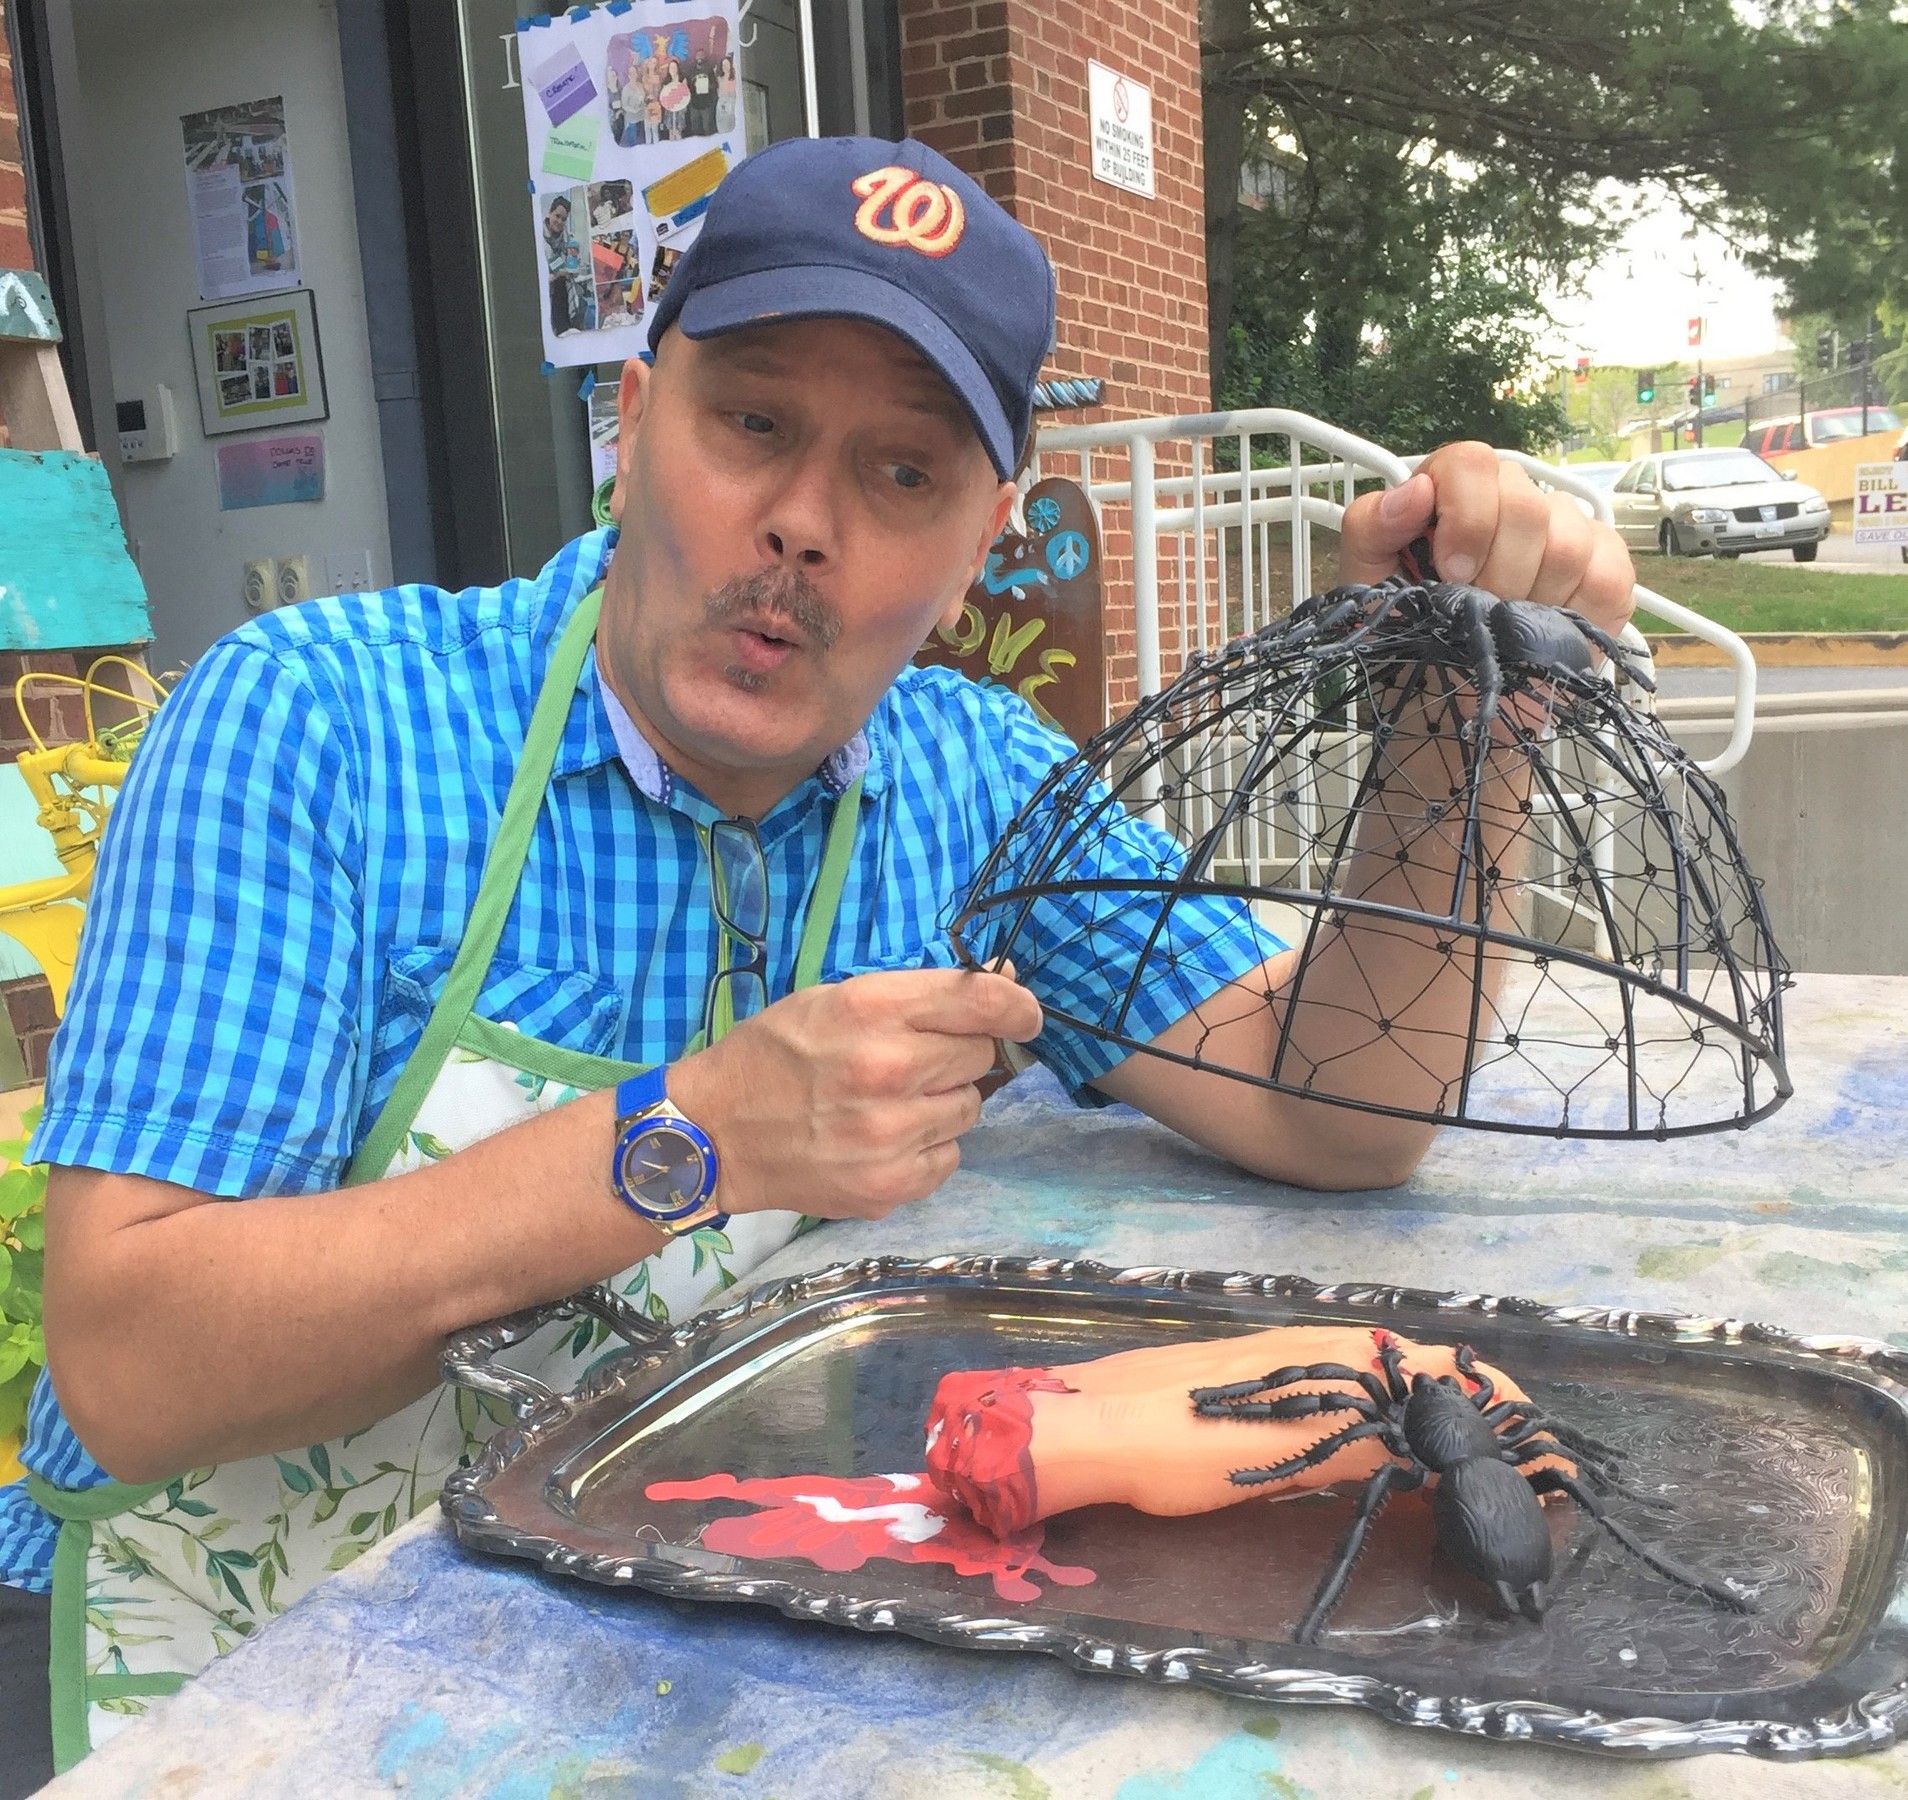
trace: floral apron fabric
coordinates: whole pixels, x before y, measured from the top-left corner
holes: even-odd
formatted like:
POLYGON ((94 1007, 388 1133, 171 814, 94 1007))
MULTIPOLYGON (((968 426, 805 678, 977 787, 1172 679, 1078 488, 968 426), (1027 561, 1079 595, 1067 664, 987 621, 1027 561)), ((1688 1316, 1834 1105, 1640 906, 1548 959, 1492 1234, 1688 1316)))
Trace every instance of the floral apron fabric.
MULTIPOLYGON (((64 1771, 159 1695, 169 1693, 324 1578, 434 1503, 447 1473, 474 1456, 507 1415, 470 1392, 440 1387, 392 1417, 331 1442, 197 1470, 168 1482, 61 1490, 30 1474, 30 1492, 62 1524, 53 1569, 51 1676, 55 1762, 64 1771)), ((348 1171, 347 1185, 413 1170, 522 1120, 641 1071, 640 1066, 547 1044, 472 1011, 509 913, 602 598, 600 588, 581 601, 553 655, 460 948, 418 1046, 348 1171)), ((792 1238, 803 1222, 793 1213, 733 1217, 724 1229, 699 1229, 613 1279, 613 1288, 658 1321, 680 1320, 792 1238)), ((838 800, 797 955, 796 987, 818 980, 852 852, 860 799, 859 781, 838 800)), ((602 1349, 607 1327, 587 1318, 525 1346, 512 1360, 557 1390, 570 1387, 602 1349)))

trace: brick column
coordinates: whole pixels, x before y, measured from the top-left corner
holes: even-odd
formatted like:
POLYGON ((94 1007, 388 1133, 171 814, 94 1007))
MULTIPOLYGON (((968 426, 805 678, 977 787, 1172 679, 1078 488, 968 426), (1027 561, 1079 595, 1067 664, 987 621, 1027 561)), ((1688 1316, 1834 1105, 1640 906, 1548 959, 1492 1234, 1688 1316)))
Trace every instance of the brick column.
MULTIPOLYGON (((1199 77, 1197 0, 900 0, 904 101, 908 129, 967 171, 1042 240, 1057 272, 1057 340, 1048 375, 1102 378, 1107 404, 1068 421, 1205 412, 1210 404, 1204 248, 1202 122, 1199 77), (1148 200, 1091 177, 1086 65, 1090 57, 1145 85, 1152 93, 1156 197, 1148 200)), ((1129 531, 1123 506, 1104 515, 1109 707, 1115 715, 1136 699, 1129 531)), ((1048 473, 1077 474, 1071 458, 1048 473)), ((1169 669, 1177 645, 1165 642, 1169 669)))
MULTIPOLYGON (((30 268, 34 266, 26 219, 26 189, 19 129, 19 113, 9 52, 4 30, 0 25, 0 268, 30 268)), ((4 20, 6 0, 0 0, 0 21, 4 20)))

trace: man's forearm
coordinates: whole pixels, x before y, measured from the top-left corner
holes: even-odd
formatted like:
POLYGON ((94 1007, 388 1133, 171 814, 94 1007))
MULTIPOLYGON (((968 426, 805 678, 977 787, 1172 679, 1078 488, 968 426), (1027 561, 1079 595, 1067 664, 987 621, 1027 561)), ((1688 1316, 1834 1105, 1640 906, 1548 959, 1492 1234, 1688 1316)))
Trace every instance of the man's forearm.
MULTIPOLYGON (((1297 1009, 1290 1024, 1287 1079, 1312 1071, 1317 1089, 1424 1113, 1450 1106, 1463 1072, 1479 985, 1488 1004, 1506 963, 1502 951, 1480 956, 1476 933, 1406 923, 1354 906, 1327 927, 1300 985, 1288 981, 1280 1001, 1297 1009)), ((1405 721, 1393 739, 1410 747, 1397 755, 1373 744, 1383 785, 1360 820, 1357 847, 1338 891, 1347 900, 1481 925, 1502 920, 1502 889, 1521 873, 1529 816, 1522 809, 1529 790, 1528 765, 1520 750, 1498 749, 1472 783, 1446 714, 1439 734, 1425 732, 1423 717, 1405 721), (1475 793, 1476 831, 1465 803, 1475 793)), ((1370 1126, 1422 1151, 1432 1127, 1372 1119, 1370 1126)))
POLYGON ((495 1135, 426 1169, 336 1192, 229 1202, 142 1178, 56 1168, 49 1183, 46 1329, 55 1391, 81 1439, 112 1475, 131 1480, 163 1479, 192 1467, 335 1437, 389 1415, 435 1385, 441 1343, 449 1331, 568 1293, 659 1250, 662 1236, 617 1203, 606 1180, 614 1131, 614 1095, 602 1092, 495 1135))

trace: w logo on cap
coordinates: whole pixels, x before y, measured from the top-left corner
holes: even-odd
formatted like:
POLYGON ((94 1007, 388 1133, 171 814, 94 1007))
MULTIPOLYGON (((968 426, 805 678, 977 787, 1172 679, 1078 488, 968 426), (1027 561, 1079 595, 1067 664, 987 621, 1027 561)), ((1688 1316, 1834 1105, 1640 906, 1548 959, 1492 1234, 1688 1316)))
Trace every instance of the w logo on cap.
POLYGON ((859 176, 852 184, 852 191, 863 201, 853 220, 858 232, 873 243, 909 247, 924 255, 937 258, 949 254, 960 242, 966 223, 964 207, 958 195, 947 185, 931 181, 906 167, 890 166, 859 176))

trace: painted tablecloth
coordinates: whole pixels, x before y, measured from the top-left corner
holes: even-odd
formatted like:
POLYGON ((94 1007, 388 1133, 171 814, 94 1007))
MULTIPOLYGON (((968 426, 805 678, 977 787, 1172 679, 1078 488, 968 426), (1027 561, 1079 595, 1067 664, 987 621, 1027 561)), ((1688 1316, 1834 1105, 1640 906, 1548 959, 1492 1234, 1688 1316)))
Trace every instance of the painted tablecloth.
MULTIPOLYGON (((1332 1800, 1607 1795, 1662 1800, 1908 1792, 1908 1753, 1788 1767, 1720 1756, 1645 1767, 1406 1730, 1345 1709, 1281 1707, 1074 1673, 1042 1657, 964 1652, 792 1623, 764 1609, 697 1606, 559 1581, 462 1551, 442 1521, 428 1517, 346 1570, 51 1789, 49 1796, 403 1794, 419 1800, 664 1800, 670 1796, 789 1800, 930 1796, 940 1800, 1332 1800)), ((1879 1336, 1908 1348, 1908 979, 1806 977, 1791 1000, 1790 1045, 1797 1099, 1755 1131, 1664 1144, 1606 1145, 1446 1133, 1405 1189, 1328 1196, 1255 1181, 1128 1110, 1073 1112, 1045 1075, 1027 1076, 991 1100, 957 1177, 930 1201, 879 1223, 832 1226, 795 1243, 759 1271, 764 1281, 857 1255, 986 1251, 1275 1272, 1760 1318, 1794 1329, 1879 1336)))

